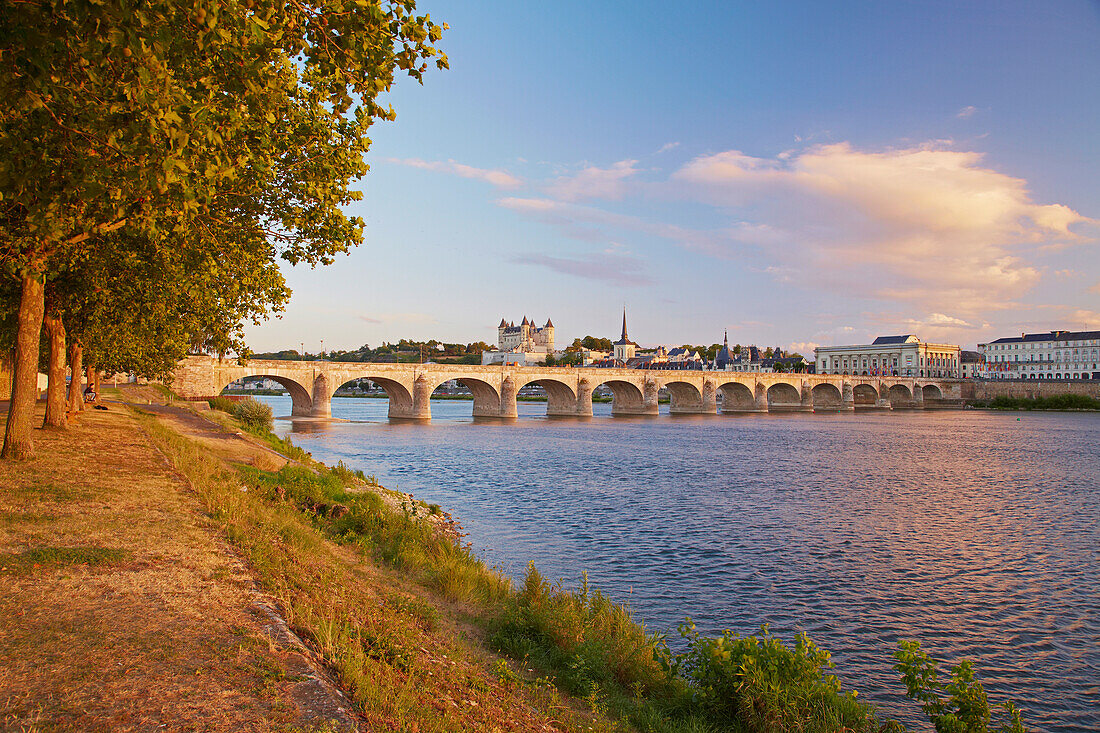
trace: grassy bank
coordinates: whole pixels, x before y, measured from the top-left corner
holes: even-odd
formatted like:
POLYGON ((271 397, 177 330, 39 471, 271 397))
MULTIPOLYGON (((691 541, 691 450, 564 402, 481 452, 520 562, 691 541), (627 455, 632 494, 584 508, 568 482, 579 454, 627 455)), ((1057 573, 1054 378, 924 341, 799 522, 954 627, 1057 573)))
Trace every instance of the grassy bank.
MULTIPOLYGON (((520 587, 479 560, 443 512, 382 488, 372 478, 339 465, 332 469, 307 461, 275 471, 219 467, 147 417, 147 430, 199 490, 215 518, 254 565, 263 585, 277 596, 293 626, 321 652, 369 720, 400 720, 404 729, 433 730, 473 729, 523 700, 528 709, 553 716, 560 728, 581 730, 698 731, 850 731, 903 730, 897 723, 880 720, 874 710, 832 676, 830 656, 803 635, 786 645, 763 628, 756 636, 700 636, 688 621, 681 629, 688 651, 673 654, 661 636, 649 634, 626 607, 582 583, 575 590, 547 580, 531 565, 520 587), (459 697, 481 693, 475 712, 428 705, 430 699, 459 697), (345 566, 348 561, 388 580, 371 585, 345 566), (467 672, 455 680, 442 660, 467 660, 467 672), (473 718, 488 708, 500 711, 489 718, 473 718)), ((897 668, 906 690, 933 719, 950 726, 953 720, 991 730, 1022 731, 1009 709, 991 709, 965 663, 937 677, 934 664, 916 645, 899 648, 897 668)))
POLYGON ((1100 410, 1100 399, 1093 398, 1085 395, 1069 394, 1035 398, 1022 398, 1003 396, 999 396, 991 400, 968 400, 969 405, 976 408, 1007 410, 1080 410, 1093 411, 1100 410))

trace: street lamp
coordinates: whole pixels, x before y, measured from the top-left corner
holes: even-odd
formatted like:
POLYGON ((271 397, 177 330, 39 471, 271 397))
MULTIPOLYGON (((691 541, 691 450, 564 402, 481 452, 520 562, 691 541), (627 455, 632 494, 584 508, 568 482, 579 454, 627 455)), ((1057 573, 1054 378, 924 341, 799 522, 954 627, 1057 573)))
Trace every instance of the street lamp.
POLYGON ((324 347, 323 349, 324 340, 320 338, 320 359, 323 360, 324 358, 324 347))
POLYGON ((305 360, 304 342, 300 342, 300 346, 301 350, 300 355, 300 360, 305 360))

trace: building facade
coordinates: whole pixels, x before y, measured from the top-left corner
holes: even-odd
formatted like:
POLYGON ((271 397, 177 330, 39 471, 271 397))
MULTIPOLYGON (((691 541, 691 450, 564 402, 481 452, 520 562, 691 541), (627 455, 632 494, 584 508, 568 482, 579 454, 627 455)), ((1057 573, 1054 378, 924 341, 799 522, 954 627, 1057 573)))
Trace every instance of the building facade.
POLYGON ((957 377, 961 376, 960 347, 956 345, 925 343, 914 335, 880 336, 872 344, 864 345, 821 347, 814 350, 817 374, 849 374, 865 376, 942 377, 957 377))
POLYGON ((985 379, 1083 380, 1100 379, 1100 331, 1071 332, 1066 330, 1036 334, 1022 334, 1018 337, 1008 337, 977 345, 980 359, 977 369, 977 377, 985 379))

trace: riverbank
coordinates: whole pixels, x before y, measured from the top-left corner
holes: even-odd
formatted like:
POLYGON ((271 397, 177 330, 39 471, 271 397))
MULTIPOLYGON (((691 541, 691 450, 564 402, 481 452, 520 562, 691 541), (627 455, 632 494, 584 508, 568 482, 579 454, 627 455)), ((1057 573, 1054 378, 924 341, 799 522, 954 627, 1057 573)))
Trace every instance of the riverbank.
POLYGON ((202 716, 222 715, 228 730, 266 729, 255 720, 280 721, 283 728, 314 729, 322 718, 346 729, 440 731, 462 730, 655 731, 742 730, 875 731, 876 713, 826 675, 829 658, 804 639, 791 649, 770 636, 702 638, 685 625, 688 650, 676 655, 635 621, 628 610, 585 584, 573 591, 548 582, 532 566, 519 586, 478 560, 442 509, 386 489, 361 472, 318 464, 305 452, 269 434, 249 435, 225 413, 204 414, 122 390, 135 407, 112 403, 107 413, 86 412, 70 433, 43 437, 51 448, 29 464, 0 463, 1 571, 23 581, 0 585, 0 611, 15 621, 16 631, 0 635, 0 696, 5 720, 54 728, 141 727, 147 719, 170 728, 217 728, 202 716), (196 552, 214 557, 198 577, 157 581, 136 573, 174 571, 196 552), (220 695, 228 710, 189 705, 189 691, 172 698, 162 692, 188 686, 194 673, 204 675, 202 695, 220 695), (37 592, 51 609, 25 629, 19 613, 37 592), (85 636, 72 636, 83 615, 100 614, 85 636), (191 665, 166 668, 161 659, 182 651, 191 665), (81 671, 70 676, 37 674, 50 665, 81 671), (103 517, 104 529, 85 531, 89 514, 103 517), (69 516, 64 534, 51 523, 61 510, 69 516), (123 600, 102 614, 98 598, 123 600), (154 717, 138 718, 149 705, 159 706, 154 717), (138 639, 128 646, 111 641, 120 636, 138 639), (236 635, 220 638, 210 623, 236 635), (25 508, 47 508, 46 520, 25 508), (89 594, 73 609, 73 588, 78 595, 89 594))
MULTIPOLYGON (((0 615, 0 718, 6 727, 30 730, 152 729, 255 730, 511 730, 524 731, 608 729, 606 720, 492 654, 483 643, 484 632, 471 625, 458 591, 445 594, 418 583, 410 574, 359 546, 329 537, 330 523, 355 521, 362 509, 407 531, 394 537, 430 539, 455 549, 453 526, 441 512, 342 469, 327 470, 304 455, 288 458, 267 442, 175 406, 151 403, 136 409, 108 400, 106 411, 87 411, 65 432, 38 431, 38 457, 25 463, 0 463, 0 615), (304 487, 339 487, 345 502, 323 502, 299 492, 304 487)), ((486 588, 501 582, 486 575, 486 588)))

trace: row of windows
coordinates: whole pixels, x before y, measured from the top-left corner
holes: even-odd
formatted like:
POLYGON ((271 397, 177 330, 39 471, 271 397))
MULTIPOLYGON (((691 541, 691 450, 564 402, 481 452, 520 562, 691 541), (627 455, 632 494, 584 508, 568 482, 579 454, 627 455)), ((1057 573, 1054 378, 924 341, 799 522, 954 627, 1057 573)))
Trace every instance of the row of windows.
POLYGON ((1001 344, 989 344, 985 345, 987 350, 1003 351, 1014 349, 1031 349, 1094 346, 1100 345, 1100 340, 1094 340, 1067 341, 1045 342, 1021 342, 1001 344))

